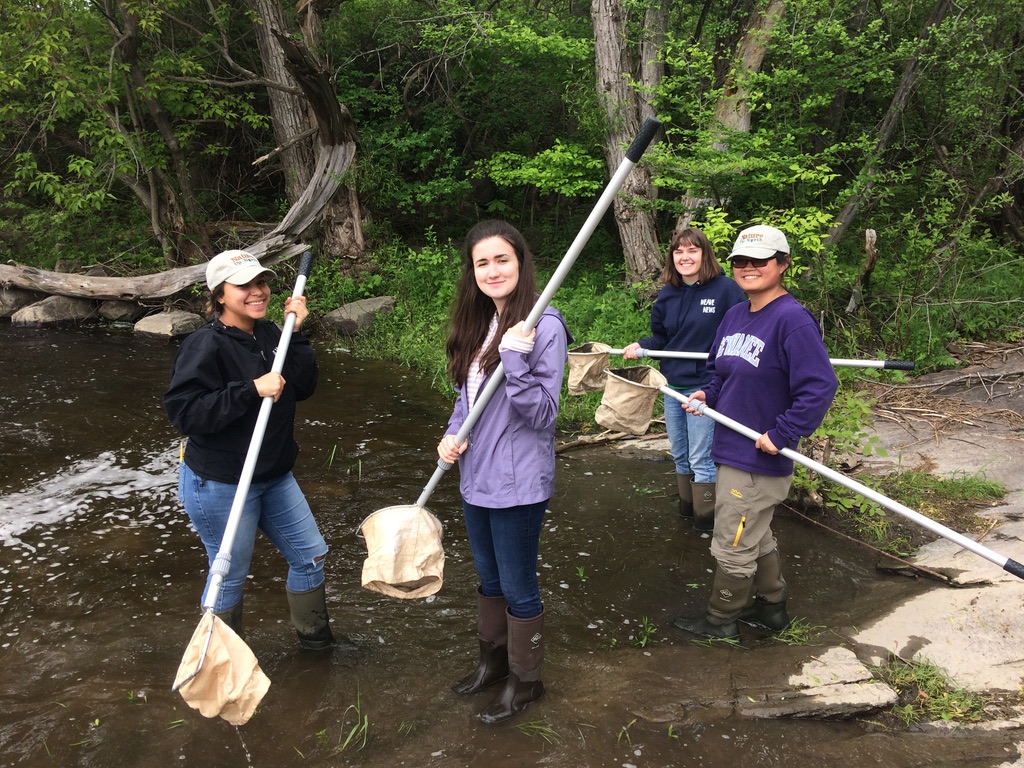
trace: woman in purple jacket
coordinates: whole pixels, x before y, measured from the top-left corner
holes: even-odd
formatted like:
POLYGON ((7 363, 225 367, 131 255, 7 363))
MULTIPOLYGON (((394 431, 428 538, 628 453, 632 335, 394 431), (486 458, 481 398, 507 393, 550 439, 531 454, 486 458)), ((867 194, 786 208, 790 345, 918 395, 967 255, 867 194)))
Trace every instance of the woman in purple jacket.
MULTIPOLYGON (((635 359, 639 349, 708 353, 719 324, 729 308, 744 301, 744 293, 731 278, 724 276, 708 237, 699 229, 687 228, 673 234, 662 276, 664 284, 652 308, 650 323, 652 335, 626 347, 623 352, 624 358, 635 359)), ((710 456, 715 424, 711 419, 702 419, 687 413, 678 402, 666 397, 664 416, 676 473, 680 517, 693 519, 697 531, 713 531, 714 523, 716 467, 710 456)), ((658 366, 671 388, 688 395, 710 381, 711 376, 703 360, 682 358, 662 358, 658 366)))
POLYGON ((790 248, 783 232, 760 224, 741 231, 730 255, 735 279, 750 299, 728 311, 720 324, 707 362, 712 381, 689 397, 762 434, 755 442, 731 429, 716 429, 711 456, 718 466, 715 522, 711 553, 718 564, 705 616, 677 619, 672 626, 687 632, 714 639, 739 640, 737 620, 776 631, 784 630, 791 624, 785 607, 789 590, 782 575, 781 560, 771 525, 775 507, 787 498, 792 482, 794 462, 779 453, 782 448, 796 449, 801 438, 809 436, 818 428, 833 400, 838 384, 815 318, 782 285, 783 274, 791 263, 790 248))
POLYGON ((560 314, 549 306, 529 334, 524 334, 524 322, 536 302, 533 257, 523 236, 507 222, 489 220, 478 223, 468 234, 447 347, 448 371, 458 391, 458 399, 437 453, 449 465, 458 461, 466 527, 480 583, 478 590, 479 662, 475 670, 452 686, 457 694, 474 694, 501 680, 507 681, 496 699, 479 714, 488 725, 508 720, 545 693, 540 677, 544 651, 543 636, 544 612, 536 573, 542 519, 554 489, 554 432, 570 335, 560 314), (466 441, 457 445, 455 437, 500 359, 505 380, 490 399, 466 441))

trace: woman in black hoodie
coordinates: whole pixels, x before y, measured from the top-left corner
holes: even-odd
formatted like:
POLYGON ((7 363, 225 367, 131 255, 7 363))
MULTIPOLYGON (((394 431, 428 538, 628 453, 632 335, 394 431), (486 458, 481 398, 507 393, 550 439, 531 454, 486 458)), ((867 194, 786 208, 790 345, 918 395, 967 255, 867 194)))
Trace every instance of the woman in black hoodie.
POLYGON ((299 449, 293 435, 296 402, 312 396, 319 378, 315 352, 299 330, 308 314, 304 297, 288 297, 284 309, 295 314, 294 332, 281 374, 270 371, 282 331, 265 317, 271 292, 268 279, 275 275, 246 251, 232 250, 218 254, 207 264, 206 279, 210 291, 209 322, 184 340, 175 361, 163 403, 173 425, 188 438, 179 471, 179 496, 207 551, 211 568, 219 550, 262 400, 272 395, 274 402, 231 553, 231 560, 213 611, 241 636, 243 588, 248 574, 257 531, 261 529, 288 562, 287 593, 291 616, 303 649, 324 649, 334 644, 325 601, 324 564, 328 549, 306 500, 291 471, 299 449))

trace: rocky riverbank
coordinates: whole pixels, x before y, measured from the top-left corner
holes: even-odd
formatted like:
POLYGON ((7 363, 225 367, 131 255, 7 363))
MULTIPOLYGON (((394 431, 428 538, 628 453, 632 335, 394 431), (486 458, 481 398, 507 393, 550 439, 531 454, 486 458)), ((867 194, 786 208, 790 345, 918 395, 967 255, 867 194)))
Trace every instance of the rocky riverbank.
MULTIPOLYGON (((750 664, 748 658, 722 657, 718 690, 705 693, 704 703, 754 717, 843 717, 891 707, 897 696, 872 670, 892 658, 927 661, 943 670, 958 687, 999 697, 1006 705, 993 709, 993 719, 973 729, 1021 729, 1017 756, 1002 765, 1024 767, 1024 582, 993 563, 941 537, 919 548, 910 562, 947 580, 930 579, 927 590, 908 590, 902 597, 899 589, 865 615, 863 609, 850 612, 859 619, 855 626, 830 627, 829 639, 806 646, 757 647, 758 664, 750 664), (764 676, 764 669, 777 669, 777 674, 764 676)), ((1024 435, 1024 389, 1020 388, 1024 362, 1020 350, 1001 347, 964 368, 920 377, 911 385, 878 387, 874 423, 869 427, 889 456, 870 460, 868 470, 880 472, 914 468, 944 476, 975 474, 1004 483, 1008 493, 1002 502, 977 514, 986 522, 979 537, 986 548, 1018 562, 1024 562, 1024 469, 1020 458, 1024 435)), ((639 714, 655 719, 678 716, 677 710, 694 702, 654 701, 639 714)), ((647 439, 618 442, 615 450, 664 453, 668 441, 647 439)), ((931 724, 930 729, 951 727, 931 724)))

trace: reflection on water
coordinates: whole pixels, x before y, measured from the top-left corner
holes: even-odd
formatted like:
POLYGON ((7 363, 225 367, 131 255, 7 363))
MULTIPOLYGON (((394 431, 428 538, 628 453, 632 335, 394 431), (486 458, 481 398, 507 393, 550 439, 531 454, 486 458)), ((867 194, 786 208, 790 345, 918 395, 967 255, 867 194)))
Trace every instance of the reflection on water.
POLYGON ((177 462, 173 446, 149 458, 143 467, 125 466, 125 459, 106 451, 91 459, 80 459, 68 466, 66 470, 41 479, 23 490, 0 496, 0 545, 19 546, 35 552, 34 547, 20 539, 21 533, 37 527, 48 528, 67 523, 72 517, 97 513, 95 519, 112 518, 122 522, 131 521, 140 526, 153 525, 166 516, 176 490, 175 470, 177 462))
MULTIPOLYGON (((329 542, 328 597, 335 628, 359 641, 358 653, 301 654, 288 620, 282 559, 261 539, 246 592, 246 638, 273 684, 255 720, 241 729, 200 717, 168 689, 198 618, 206 557, 175 498, 178 439, 159 404, 176 347, 145 343, 117 330, 44 331, 2 327, 0 331, 0 614, 0 765, 9 766, 426 766, 519 766, 818 765, 841 758, 846 765, 941 766, 968 759, 975 765, 997 765, 1008 758, 1009 737, 995 735, 944 743, 919 736, 872 734, 860 723, 742 720, 718 704, 736 674, 757 664, 766 638, 748 634, 745 651, 690 643, 667 627, 675 614, 702 609, 710 571, 709 541, 675 520, 670 463, 617 457, 604 447, 560 455, 558 489, 545 523, 540 568, 547 618, 546 696, 515 725, 486 729, 473 719, 489 697, 456 698, 448 687, 475 663, 475 578, 458 508, 457 471, 443 479, 428 504, 445 524, 446 586, 430 600, 398 601, 359 588, 364 549, 355 531, 364 517, 378 508, 415 501, 437 464, 434 449, 448 415, 448 404, 412 372, 321 348, 322 383, 316 396, 300 406, 297 433, 302 449, 296 472, 329 542), (367 723, 367 739, 342 748, 356 723, 367 723)), ((841 628, 861 619, 869 602, 906 593, 905 584, 877 577, 869 556, 788 519, 779 526, 796 610, 817 624, 841 628)))

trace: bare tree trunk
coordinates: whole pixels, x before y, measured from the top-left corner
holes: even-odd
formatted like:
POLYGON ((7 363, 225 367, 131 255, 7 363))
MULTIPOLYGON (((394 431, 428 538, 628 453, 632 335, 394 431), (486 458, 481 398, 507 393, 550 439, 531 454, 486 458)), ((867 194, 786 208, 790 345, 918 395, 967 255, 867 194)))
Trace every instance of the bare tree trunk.
MULTIPOLYGON (((637 67, 633 53, 625 44, 627 37, 625 33, 626 12, 621 0, 592 0, 591 11, 594 28, 597 96, 604 108, 607 124, 605 151, 607 165, 612 171, 620 166, 625 156, 625 148, 638 132, 643 119, 653 113, 648 105, 642 103, 627 78, 661 78, 660 67, 645 44, 644 65, 637 67)), ((651 202, 654 194, 650 170, 640 164, 628 175, 613 206, 625 258, 628 278, 632 281, 648 280, 660 271, 662 263, 651 202)), ((663 36, 667 20, 667 9, 660 1, 648 6, 645 21, 653 26, 652 44, 659 33, 663 36)))
MULTIPOLYGON (((764 62, 775 27, 782 19, 785 9, 785 0, 772 0, 763 12, 756 9, 749 18, 743 35, 737 46, 734 64, 726 78, 725 89, 716 104, 712 129, 712 147, 720 152, 728 149, 728 136, 733 133, 749 133, 751 126, 749 76, 759 72, 764 62)), ((689 193, 681 199, 683 211, 677 221, 677 231, 689 226, 696 212, 703 208, 722 205, 725 201, 715 197, 700 196, 689 193)))
POLYGON ((309 105, 287 67, 284 54, 274 35, 275 31, 287 32, 281 0, 251 0, 261 22, 254 25, 265 79, 286 86, 287 90, 275 88, 268 89, 273 129, 279 149, 276 157, 283 171, 285 188, 289 202, 294 204, 308 184, 314 161, 313 137, 309 133, 312 121, 308 113, 309 105))
MULTIPOLYGON (((150 169, 148 176, 150 187, 149 201, 153 229, 163 246, 165 262, 169 267, 181 266, 197 260, 206 260, 210 247, 205 225, 205 218, 197 203, 198 197, 193 186, 189 161, 179 142, 170 119, 157 97, 140 98, 146 90, 145 77, 138 64, 138 51, 142 43, 138 21, 131 8, 120 2, 120 15, 124 22, 124 29, 116 30, 119 36, 114 52, 127 68, 126 94, 132 107, 132 117, 141 133, 145 128, 139 110, 144 106, 152 123, 166 145, 171 161, 172 179, 155 169, 150 169)), ((114 19, 114 15, 108 11, 108 18, 114 19)))
POLYGON ((874 229, 867 229, 865 233, 865 258, 857 280, 854 285, 850 299, 846 308, 847 314, 853 314, 863 302, 864 296, 868 286, 879 255, 877 248, 877 235, 874 229))
MULTIPOLYGON (((309 111, 325 99, 336 99, 315 53, 322 46, 322 28, 313 3, 302 0, 296 6, 301 20, 304 44, 300 54, 289 48, 283 37, 287 28, 280 0, 251 0, 262 22, 256 26, 262 62, 267 80, 287 86, 269 89, 274 130, 278 145, 277 155, 284 171, 287 195, 290 203, 295 205, 309 184, 315 161, 314 142, 324 143, 336 140, 323 132, 324 121, 319 121, 321 128, 315 135, 311 129, 318 124, 317 117, 309 111), (317 82, 315 97, 311 97, 289 72, 290 67, 300 66, 309 72, 306 85, 317 82)), ((359 261, 366 255, 359 201, 354 187, 342 183, 335 197, 325 205, 316 226, 323 240, 323 250, 333 256, 359 261)))
MULTIPOLYGON (((913 92, 918 74, 919 55, 915 53, 908 61, 905 66, 903 75, 880 127, 877 144, 866 160, 860 175, 862 182, 862 190, 850 198, 837 218, 837 222, 830 230, 826 241, 833 245, 839 242, 865 202, 869 200, 874 187, 879 164, 892 139, 899 120, 913 92)), ((951 5, 951 0, 937 0, 935 5, 919 37, 922 44, 927 40, 933 27, 937 26, 946 17, 951 5)))

